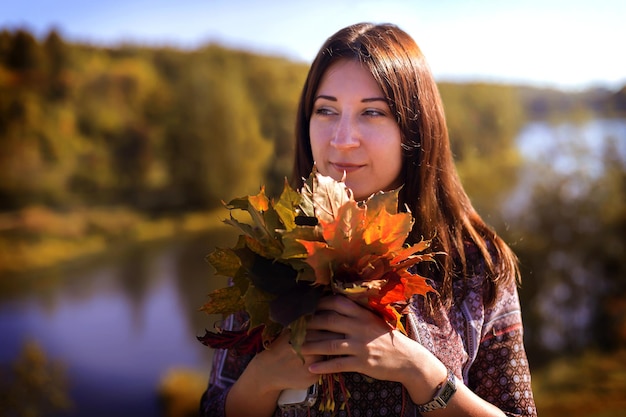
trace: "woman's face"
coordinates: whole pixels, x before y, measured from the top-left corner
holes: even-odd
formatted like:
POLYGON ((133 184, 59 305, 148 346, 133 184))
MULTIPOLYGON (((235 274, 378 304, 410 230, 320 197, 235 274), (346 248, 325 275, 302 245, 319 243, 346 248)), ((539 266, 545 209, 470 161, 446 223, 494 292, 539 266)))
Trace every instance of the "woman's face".
POLYGON ((328 68, 321 81, 314 100, 309 132, 313 157, 319 172, 340 181, 346 173, 345 183, 353 192, 356 200, 364 200, 372 194, 381 191, 387 191, 401 186, 400 175, 402 163, 401 138, 400 129, 381 90, 368 70, 357 61, 347 60, 339 60, 328 68))

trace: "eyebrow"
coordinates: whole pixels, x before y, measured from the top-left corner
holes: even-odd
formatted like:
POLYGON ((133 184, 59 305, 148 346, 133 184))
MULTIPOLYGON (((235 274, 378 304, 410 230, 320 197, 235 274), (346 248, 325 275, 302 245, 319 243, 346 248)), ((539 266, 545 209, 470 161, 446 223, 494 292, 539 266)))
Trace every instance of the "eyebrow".
MULTIPOLYGON (((387 103, 386 99, 382 97, 373 97, 369 98, 365 98, 360 101, 364 103, 380 101, 387 103)), ((323 95, 317 95, 319 96, 315 97, 314 102, 318 100, 319 99, 325 99, 327 100, 336 102, 337 98, 333 96, 323 95)))

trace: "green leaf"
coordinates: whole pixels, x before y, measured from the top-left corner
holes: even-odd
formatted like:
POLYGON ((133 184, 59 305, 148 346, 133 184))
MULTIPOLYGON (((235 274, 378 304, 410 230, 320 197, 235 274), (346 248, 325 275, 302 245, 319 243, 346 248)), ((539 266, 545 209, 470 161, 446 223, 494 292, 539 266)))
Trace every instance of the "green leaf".
POLYGON ((275 239, 271 239, 266 236, 259 240, 248 237, 246 237, 246 246, 252 251, 263 257, 271 259, 278 258, 280 257, 283 251, 282 244, 275 239))
POLYGON ((274 299, 274 296, 252 285, 250 285, 243 298, 245 304, 245 308, 250 317, 250 324, 249 328, 254 328, 259 325, 268 323, 270 321, 269 317, 270 307, 270 301, 274 299))
POLYGON ((235 251, 242 262, 242 267, 246 272, 249 280, 257 287, 271 294, 279 294, 285 292, 296 285, 297 272, 287 264, 263 257, 246 248, 235 251))
POLYGON ((267 232, 267 236, 274 240, 278 242, 277 246, 280 246, 279 241, 280 236, 277 230, 283 229, 284 225, 275 209, 270 207, 268 210, 263 213, 264 226, 267 232))
POLYGON ((283 262, 288 265, 297 272, 296 281, 306 281, 315 282, 315 272, 309 264, 307 263, 305 258, 299 258, 301 259, 294 258, 289 259, 283 259, 282 263, 283 262))
POLYGON ((287 291, 280 294, 270 302, 270 319, 286 327, 295 320, 301 316, 310 315, 314 313, 319 300, 324 291, 323 287, 314 285, 310 282, 299 281, 295 287, 291 288, 287 291))
POLYGON ((299 226, 289 231, 285 232, 282 237, 283 251, 281 256, 283 259, 298 258, 304 258, 307 256, 307 252, 304 246, 298 240, 311 241, 323 241, 323 236, 322 236, 319 228, 308 226, 299 226))
POLYGON ((240 230, 244 235, 249 236, 255 238, 258 234, 252 226, 248 224, 240 222, 235 218, 231 214, 230 218, 223 221, 224 223, 234 227, 240 230))
POLYGON ((251 205, 250 204, 247 210, 255 226, 255 229, 259 229, 263 231, 265 231, 266 226, 262 212, 258 210, 253 206, 251 205))
POLYGON ((283 326, 270 320, 265 326, 263 330, 262 337, 265 348, 281 333, 284 328, 283 326))
POLYGON ((301 200, 299 208, 300 208, 301 215, 309 217, 316 217, 315 213, 315 209, 313 201, 313 193, 315 178, 315 174, 316 170, 314 170, 305 182, 301 190, 301 200))
POLYGON ((297 214, 297 210, 302 200, 299 193, 298 193, 290 187, 286 179, 283 190, 279 199, 274 206, 275 209, 285 228, 289 231, 296 227, 295 218, 297 214))
POLYGON ((208 301, 199 309, 209 314, 217 314, 228 315, 243 310, 245 306, 239 290, 239 288, 231 286, 214 290, 208 294, 208 301))
POLYGON ((227 203, 224 203, 224 205, 227 209, 232 210, 236 209, 243 210, 247 210, 249 204, 248 200, 248 196, 244 196, 246 197, 242 197, 233 199, 227 203))
POLYGON ((237 273, 232 279, 233 283, 234 286, 238 287, 241 294, 245 294, 250 284, 250 281, 244 268, 240 268, 237 273))
POLYGON ((218 275, 229 277, 234 277, 241 266, 241 263, 236 253, 231 249, 225 249, 217 248, 205 258, 215 268, 217 276, 218 275))
POLYGON ((299 357, 304 361, 304 359, 301 353, 301 348, 306 338, 306 326, 308 321, 308 317, 302 316, 291 323, 290 328, 291 329, 290 340, 292 347, 299 357))
POLYGON ((257 211, 253 206, 249 206, 248 211, 256 227, 253 228, 253 234, 250 236, 258 241, 259 244, 248 242, 248 246, 263 256, 274 258, 279 257, 282 250, 282 245, 280 241, 279 236, 276 230, 283 227, 282 226, 276 213, 273 209, 268 209, 263 212, 257 211))

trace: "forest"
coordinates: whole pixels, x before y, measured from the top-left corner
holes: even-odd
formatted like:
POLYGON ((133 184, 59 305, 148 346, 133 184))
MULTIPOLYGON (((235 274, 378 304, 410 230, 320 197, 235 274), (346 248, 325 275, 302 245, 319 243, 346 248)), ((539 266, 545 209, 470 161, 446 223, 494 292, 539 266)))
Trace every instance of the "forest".
MULTIPOLYGON (((13 291, 21 272, 103 250, 113 242, 140 241, 200 230, 213 224, 203 215, 221 207, 222 201, 256 192, 265 183, 269 195, 276 195, 290 174, 296 106, 308 65, 275 56, 267 56, 211 44, 192 50, 125 45, 106 47, 66 42, 54 29, 40 40, 25 30, 1 30, 0 35, 0 291, 13 291)), ((523 283, 520 289, 529 359, 534 369, 547 371, 536 381, 545 396, 545 415, 560 415, 558 411, 572 415, 602 415, 573 413, 577 403, 573 393, 569 406, 549 402, 550 392, 583 392, 590 378, 558 372, 548 366, 568 357, 587 363, 605 363, 588 357, 619 355, 626 349, 626 163, 615 150, 626 142, 626 137, 617 137, 602 151, 602 170, 596 176, 582 169, 566 175, 547 164, 530 167, 543 181, 524 191, 529 204, 514 216, 505 204, 520 180, 521 170, 529 167, 514 141, 522 128, 533 121, 582 123, 593 118, 626 119, 626 86, 614 91, 601 88, 570 92, 517 85, 439 82, 458 171, 479 213, 509 242, 521 260, 523 283), (546 333, 556 335, 558 350, 546 342, 546 333), (587 319, 576 321, 584 309, 587 319)), ((621 389, 626 388, 626 370, 621 366, 621 389)), ((616 403, 621 394, 609 390, 616 403)))

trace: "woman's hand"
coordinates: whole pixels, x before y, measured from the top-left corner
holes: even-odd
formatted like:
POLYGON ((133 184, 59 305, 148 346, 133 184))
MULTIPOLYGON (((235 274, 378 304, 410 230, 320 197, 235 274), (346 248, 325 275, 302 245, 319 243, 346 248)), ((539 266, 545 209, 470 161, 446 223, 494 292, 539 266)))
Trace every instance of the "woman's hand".
POLYGON ((302 347, 302 353, 306 355, 323 355, 327 360, 312 362, 309 367, 310 372, 317 374, 345 372, 359 372, 375 379, 399 382, 405 386, 416 403, 425 403, 432 398, 434 388, 445 379, 447 372, 445 367, 439 360, 420 344, 406 336, 401 332, 393 329, 381 318, 373 312, 343 296, 328 296, 320 301, 317 311, 308 324, 307 333, 323 334, 327 336, 316 340, 307 340, 302 347))
POLYGON ((289 342, 291 332, 287 329, 266 349, 255 356, 248 367, 263 379, 263 383, 267 389, 279 391, 289 388, 298 389, 303 389, 308 387, 318 380, 319 376, 310 372, 308 368, 312 364, 322 358, 320 355, 303 355, 303 358, 298 356, 289 342))
POLYGON ((296 353, 289 343, 290 335, 289 330, 285 330, 269 347, 255 356, 248 365, 242 374, 229 391, 226 401, 226 416, 272 416, 277 406, 277 401, 281 391, 285 389, 305 389, 318 381, 319 376, 309 371, 309 366, 322 357, 318 355, 303 355, 304 361, 296 353))

